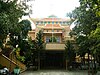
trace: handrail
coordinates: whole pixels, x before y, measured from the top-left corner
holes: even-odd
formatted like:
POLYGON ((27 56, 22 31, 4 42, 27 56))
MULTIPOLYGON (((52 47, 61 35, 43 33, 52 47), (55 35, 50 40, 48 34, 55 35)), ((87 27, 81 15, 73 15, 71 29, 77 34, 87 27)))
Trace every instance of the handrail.
POLYGON ((7 57, 3 54, 1 55, 8 60, 16 65, 18 65, 16 63, 7 57))
POLYGON ((15 61, 10 59, 10 58, 7 57, 3 54, 0 55, 1 57, 0 57, 2 61, 0 61, 3 66, 7 66, 7 68, 9 68, 10 70, 13 71, 13 70, 16 66, 19 66, 21 70, 21 71, 25 71, 26 70, 26 66, 20 62, 18 62, 18 64, 15 61), (11 67, 10 65, 12 65, 11 67), (9 66, 10 66, 10 67, 9 66), (11 69, 10 68, 11 68, 11 69))

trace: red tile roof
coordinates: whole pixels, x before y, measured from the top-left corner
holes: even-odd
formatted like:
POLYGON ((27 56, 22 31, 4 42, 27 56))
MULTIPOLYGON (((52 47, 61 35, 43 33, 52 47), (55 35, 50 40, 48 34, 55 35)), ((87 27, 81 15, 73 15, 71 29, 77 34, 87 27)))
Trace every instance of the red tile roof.
POLYGON ((65 19, 59 18, 44 18, 39 21, 69 21, 69 19, 65 19))
POLYGON ((50 28, 61 28, 59 29, 63 28, 58 24, 45 24, 47 25, 43 27, 47 29, 50 28))
POLYGON ((69 21, 71 19, 63 18, 35 18, 37 19, 32 18, 30 19, 34 22, 35 21, 69 21))

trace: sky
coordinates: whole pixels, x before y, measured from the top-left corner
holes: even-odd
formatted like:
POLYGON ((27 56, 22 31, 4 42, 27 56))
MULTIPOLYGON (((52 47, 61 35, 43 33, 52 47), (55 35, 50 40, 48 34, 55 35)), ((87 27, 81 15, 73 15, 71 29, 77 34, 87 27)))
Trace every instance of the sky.
POLYGON ((32 7, 33 15, 32 13, 31 17, 36 18, 43 18, 47 17, 51 15, 54 15, 60 18, 65 18, 66 17, 66 13, 70 12, 76 8, 74 7, 78 7, 79 5, 79 0, 36 0, 32 2, 31 1, 32 7))
MULTIPOLYGON (((80 4, 79 5, 79 0, 29 0, 31 1, 26 4, 31 5, 32 5, 32 8, 31 8, 33 12, 32 15, 30 15, 31 18, 46 18, 51 15, 54 15, 58 17, 59 18, 67 18, 66 14, 70 12, 76 8, 74 7, 78 7, 80 4)), ((29 16, 23 16, 22 18, 25 19, 29 18, 29 16)), ((34 26, 33 22, 31 22, 32 24, 32 29, 36 28, 35 27, 35 24, 34 26)), ((71 27, 71 30, 74 26, 73 24, 71 27)), ((30 18, 29 20, 31 21, 30 18)))

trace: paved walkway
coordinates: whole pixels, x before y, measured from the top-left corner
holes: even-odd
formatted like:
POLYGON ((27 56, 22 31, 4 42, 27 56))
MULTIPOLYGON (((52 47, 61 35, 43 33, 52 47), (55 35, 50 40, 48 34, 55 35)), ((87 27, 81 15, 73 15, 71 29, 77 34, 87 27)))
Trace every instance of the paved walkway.
POLYGON ((24 72, 21 74, 19 75, 88 75, 87 71, 67 71, 55 70, 42 70, 40 71, 28 71, 24 72))

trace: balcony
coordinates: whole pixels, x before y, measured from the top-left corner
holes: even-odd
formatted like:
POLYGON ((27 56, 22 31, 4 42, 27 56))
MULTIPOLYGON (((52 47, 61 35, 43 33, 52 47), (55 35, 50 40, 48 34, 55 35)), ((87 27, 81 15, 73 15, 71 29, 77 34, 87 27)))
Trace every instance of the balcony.
POLYGON ((65 44, 63 43, 46 43, 46 50, 65 50, 65 44))
POLYGON ((53 33, 57 33, 55 34, 61 33, 63 32, 42 32, 45 33, 51 33, 49 34, 53 33))

